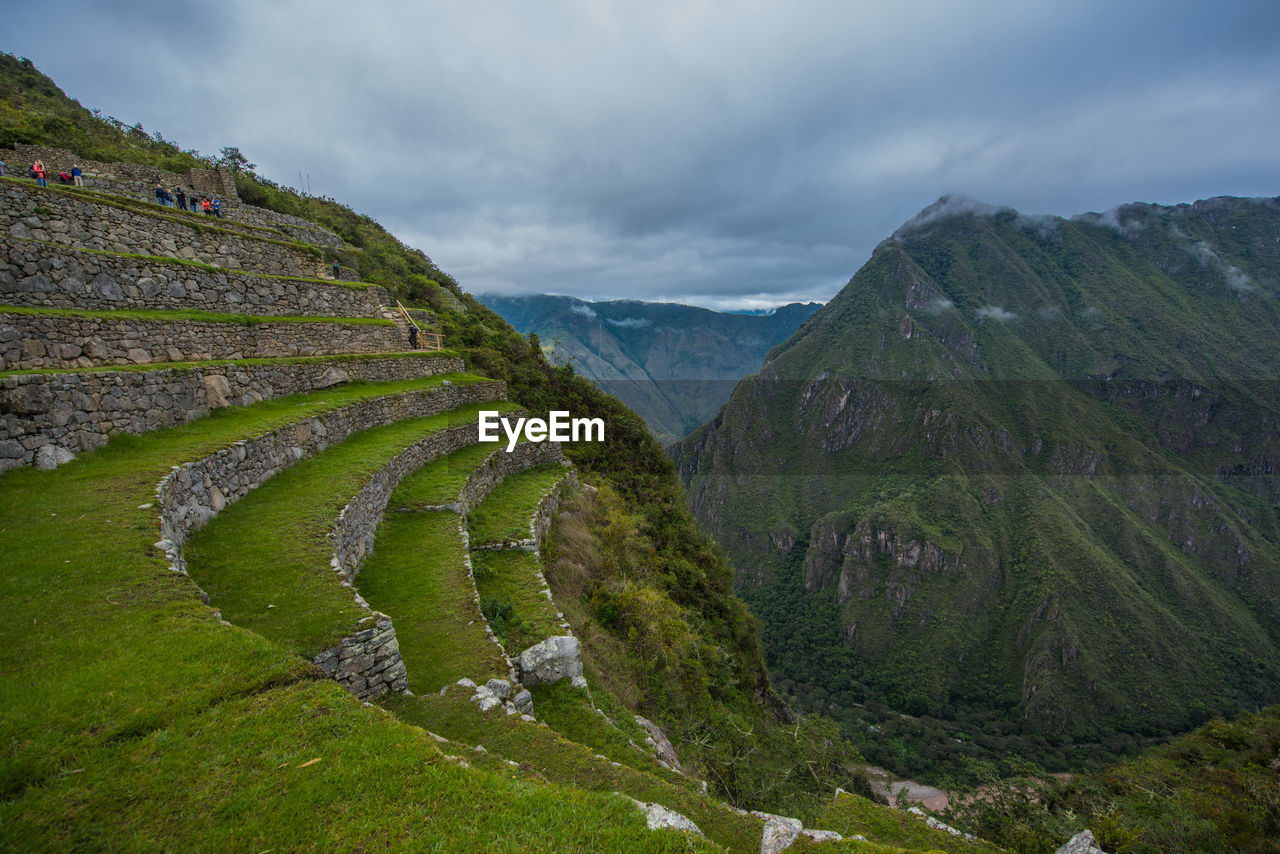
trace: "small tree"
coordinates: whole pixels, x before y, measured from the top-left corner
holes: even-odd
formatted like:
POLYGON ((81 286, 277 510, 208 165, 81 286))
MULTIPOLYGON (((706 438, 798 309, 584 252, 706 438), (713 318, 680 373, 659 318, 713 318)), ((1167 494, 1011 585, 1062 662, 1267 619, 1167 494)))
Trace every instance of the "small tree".
POLYGON ((220 151, 221 156, 217 165, 229 167, 233 172, 238 173, 242 170, 247 171, 251 171, 256 168, 256 164, 249 162, 246 157, 242 154, 239 148, 234 146, 223 147, 220 151))

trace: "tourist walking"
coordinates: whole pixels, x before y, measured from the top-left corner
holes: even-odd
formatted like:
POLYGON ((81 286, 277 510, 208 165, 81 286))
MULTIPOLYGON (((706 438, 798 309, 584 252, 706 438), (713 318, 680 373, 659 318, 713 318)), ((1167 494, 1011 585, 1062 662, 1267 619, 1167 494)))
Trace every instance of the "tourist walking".
POLYGON ((47 187, 47 171, 41 159, 36 159, 32 166, 32 170, 35 174, 38 186, 47 187))
POLYGON ((182 187, 177 189, 176 196, 177 207, 185 211, 187 207, 186 195, 182 187))
POLYGON ((83 186, 82 173, 81 167, 77 165, 73 164, 71 172, 73 183, 76 186, 83 186))
POLYGON ((214 215, 220 218, 221 217, 220 208, 220 200, 216 195, 212 201, 212 210, 214 215))
POLYGON ((201 204, 203 211, 206 215, 212 215, 212 210, 211 203, 207 197, 202 197, 201 204))

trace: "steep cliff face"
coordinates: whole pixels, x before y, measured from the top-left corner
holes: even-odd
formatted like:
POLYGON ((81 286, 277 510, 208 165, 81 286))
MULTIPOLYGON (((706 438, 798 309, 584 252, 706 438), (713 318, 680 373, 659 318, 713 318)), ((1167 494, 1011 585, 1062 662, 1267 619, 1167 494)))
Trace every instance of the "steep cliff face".
POLYGON ((1184 728, 1209 711, 1227 711, 1280 697, 1280 524, 1276 471, 1280 360, 1280 201, 1222 198, 1173 207, 1138 205, 1064 221, 943 198, 884 241, 847 287, 737 388, 719 416, 672 449, 697 516, 732 557, 741 589, 764 619, 766 637, 787 639, 769 652, 773 668, 800 682, 822 682, 837 702, 870 696, 944 717, 963 707, 997 713, 1029 730, 1095 737, 1114 731, 1154 733, 1184 728), (825 670, 807 659, 842 662, 825 670))
POLYGON ((787 339, 819 307, 818 303, 785 305, 768 315, 727 314, 687 305, 630 301, 588 302, 569 297, 545 295, 509 297, 485 294, 480 298, 522 334, 537 333, 548 358, 556 364, 572 364, 576 372, 617 397, 642 416, 661 442, 672 442, 713 417, 739 379, 758 370, 770 348, 787 339))

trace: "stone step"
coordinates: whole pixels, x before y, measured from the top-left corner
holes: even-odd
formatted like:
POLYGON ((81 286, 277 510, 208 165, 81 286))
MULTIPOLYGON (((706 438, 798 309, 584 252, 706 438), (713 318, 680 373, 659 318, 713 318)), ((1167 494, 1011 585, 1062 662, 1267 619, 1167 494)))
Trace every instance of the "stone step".
POLYGON ((113 252, 163 256, 203 262, 218 267, 271 275, 331 279, 335 260, 345 269, 354 266, 355 251, 327 249, 312 245, 250 235, 220 226, 217 220, 180 213, 165 207, 116 202, 105 196, 69 191, 54 187, 40 188, 26 181, 0 177, 0 232, 18 238, 27 238, 113 252))
POLYGON ((18 239, 0 236, 0 300, 12 305, 101 310, 124 309, 149 310, 196 310, 260 315, 292 315, 350 317, 388 317, 385 306, 389 298, 381 286, 350 282, 269 276, 198 265, 177 258, 147 257, 76 248, 57 243, 18 239))
POLYGON ((42 447, 77 454, 97 449, 118 432, 139 434, 188 422, 208 415, 214 408, 245 404, 328 388, 347 381, 394 382, 463 371, 461 358, 419 352, 413 353, 182 363, 135 369, 98 368, 71 372, 22 373, 0 376, 0 469, 34 463, 42 447))
POLYGON ((239 319, 198 312, 158 312, 66 311, 0 306, 0 369, 7 371, 38 369, 70 369, 97 366, 232 359, 403 352, 408 345, 407 335, 397 324, 381 319, 276 317, 239 319))

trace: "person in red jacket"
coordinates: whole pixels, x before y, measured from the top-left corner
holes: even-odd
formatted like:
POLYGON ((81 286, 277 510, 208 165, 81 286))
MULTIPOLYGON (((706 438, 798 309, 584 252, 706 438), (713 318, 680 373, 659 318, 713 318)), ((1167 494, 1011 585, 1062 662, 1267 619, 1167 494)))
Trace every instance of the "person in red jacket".
POLYGON ((202 197, 201 203, 203 211, 207 215, 212 215, 211 203, 207 197, 202 197))
POLYGON ((36 176, 38 186, 48 186, 47 181, 47 172, 42 160, 36 159, 32 166, 32 170, 36 176))

